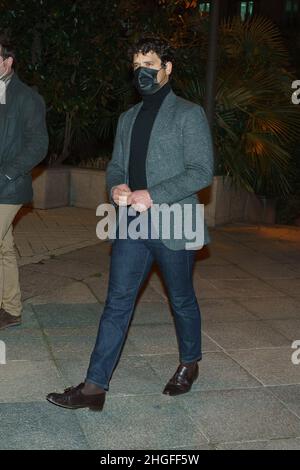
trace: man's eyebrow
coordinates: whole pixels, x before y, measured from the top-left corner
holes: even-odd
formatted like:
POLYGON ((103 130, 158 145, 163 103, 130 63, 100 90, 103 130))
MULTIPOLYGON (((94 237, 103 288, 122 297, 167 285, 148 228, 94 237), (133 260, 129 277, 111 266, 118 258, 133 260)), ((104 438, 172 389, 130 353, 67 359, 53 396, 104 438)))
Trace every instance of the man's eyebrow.
MULTIPOLYGON (((148 60, 143 60, 142 62, 152 63, 153 65, 154 61, 150 59, 148 60)), ((138 64, 140 62, 135 62, 137 61, 133 62, 134 64, 138 64)))

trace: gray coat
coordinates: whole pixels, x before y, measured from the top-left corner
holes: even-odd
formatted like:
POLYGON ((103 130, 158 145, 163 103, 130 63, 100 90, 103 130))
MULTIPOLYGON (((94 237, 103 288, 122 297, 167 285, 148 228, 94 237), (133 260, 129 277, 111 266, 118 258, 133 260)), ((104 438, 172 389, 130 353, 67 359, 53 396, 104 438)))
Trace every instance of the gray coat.
MULTIPOLYGON (((169 204, 178 203, 182 206, 186 204, 191 204, 193 209, 193 228, 196 205, 199 201, 197 194, 200 190, 210 185, 213 178, 213 148, 210 130, 207 121, 206 116, 202 107, 178 96, 171 90, 162 103, 154 123, 150 138, 146 160, 146 166, 147 188, 155 204, 169 204)), ((106 183, 110 201, 114 204, 111 195, 111 188, 116 185, 129 182, 129 172, 130 138, 134 121, 142 105, 142 101, 122 113, 119 118, 112 157, 107 167, 106 176, 106 183)), ((182 239, 173 238, 171 229, 171 239, 161 239, 167 247, 174 250, 184 249, 187 241, 191 241, 183 235, 182 239)), ((204 245, 210 242, 206 223, 204 223, 204 245)))
POLYGON ((43 160, 46 155, 48 147, 48 134, 46 126, 46 110, 44 100, 39 94, 24 83, 19 79, 16 73, 14 73, 7 88, 6 97, 6 104, 0 104, 0 204, 24 204, 31 201, 33 196, 31 170, 39 163, 43 160))

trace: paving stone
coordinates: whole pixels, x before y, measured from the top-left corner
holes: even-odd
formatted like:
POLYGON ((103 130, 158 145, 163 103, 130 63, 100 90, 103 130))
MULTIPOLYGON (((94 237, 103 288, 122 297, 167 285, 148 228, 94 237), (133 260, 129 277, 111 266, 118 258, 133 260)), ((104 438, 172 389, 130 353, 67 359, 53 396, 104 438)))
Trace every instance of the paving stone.
POLYGON ((99 262, 99 265, 91 264, 86 263, 80 260, 79 261, 70 259, 66 259, 62 260, 58 259, 48 259, 39 263, 35 263, 31 265, 26 267, 26 272, 30 271, 37 272, 42 274, 46 274, 48 273, 57 276, 58 278, 63 277, 75 280, 82 280, 90 276, 100 275, 100 271, 101 267, 99 262))
POLYGON ((69 358, 87 360, 90 356, 94 346, 96 337, 94 336, 79 335, 75 336, 67 336, 48 336, 48 343, 51 353, 55 359, 65 359, 69 358))
POLYGON ((20 325, 12 326, 0 331, 0 340, 7 341, 11 340, 12 343, 15 337, 16 340, 27 338, 35 337, 41 339, 43 338, 43 334, 36 319, 36 322, 30 322, 27 324, 23 321, 20 325))
POLYGON ((243 267, 245 271, 250 276, 254 276, 261 279, 292 279, 297 276, 295 272, 289 265, 285 265, 281 263, 271 263, 265 264, 260 261, 254 262, 249 260, 249 263, 245 263, 243 267))
POLYGON ((7 361, 17 360, 40 361, 50 360, 50 352, 48 347, 43 337, 40 332, 37 333, 38 330, 33 330, 26 334, 24 330, 17 333, 15 330, 15 333, 5 337, 1 335, 1 339, 5 341, 6 349, 6 353, 7 361))
POLYGON ((62 304, 57 303, 53 304, 42 304, 32 305, 33 309, 41 327, 43 328, 62 327, 98 326, 101 315, 103 311, 103 305, 98 303, 78 304, 62 304))
POLYGON ((242 305, 259 318, 264 319, 279 319, 300 318, 299 300, 286 296, 274 297, 269 297, 263 298, 259 297, 255 298, 239 298, 239 303, 242 305))
POLYGON ((220 346, 228 350, 271 347, 290 346, 290 341, 278 332, 262 321, 244 321, 242 322, 206 322, 203 328, 206 334, 220 346))
POLYGON ((50 360, 44 361, 8 360, 7 364, 1 366, 1 378, 0 401, 2 403, 45 401, 45 397, 52 389, 59 388, 63 388, 64 383, 61 375, 55 365, 50 360))
POLYGON ((268 284, 278 291, 278 293, 282 292, 284 294, 300 297, 300 278, 295 278, 297 279, 268 279, 268 284))
POLYGON ((82 282, 72 282, 64 286, 52 291, 48 291, 44 294, 35 296, 27 300, 27 304, 34 304, 32 305, 41 304, 80 304, 97 303, 97 299, 92 293, 86 284, 82 282))
MULTIPOLYGON (((280 295, 280 291, 270 286, 265 282, 261 280, 255 279, 237 279, 233 280, 221 279, 214 279, 210 281, 212 285, 218 290, 221 297, 233 297, 237 298, 242 297, 271 297, 280 295)), ((268 282, 272 282, 270 279, 268 282)))
POLYGON ((135 309, 134 315, 132 321, 132 325, 162 324, 166 323, 173 324, 173 318, 170 307, 167 303, 163 302, 138 302, 135 309))
POLYGON ((275 397, 281 401, 293 412, 300 418, 300 384, 298 385, 293 385, 283 386, 271 387, 267 388, 272 392, 275 397))
POLYGON ((43 331, 47 341, 51 340, 51 337, 67 337, 90 336, 95 338, 98 330, 98 325, 93 325, 91 326, 86 326, 76 327, 68 326, 60 327, 62 326, 54 327, 46 327, 43 331))
MULTIPOLYGON (((221 254, 219 257, 216 253, 215 255, 216 250, 212 249, 212 253, 207 257, 198 261, 197 259, 195 265, 196 267, 198 263, 199 264, 207 266, 226 266, 230 265, 230 262, 222 257, 221 254)), ((222 254, 222 253, 223 252, 219 253, 222 254)))
POLYGON ((290 384, 300 383, 300 366, 294 365, 291 359, 293 351, 291 348, 272 348, 268 349, 260 349, 244 351, 234 351, 229 353, 237 362, 265 385, 290 384))
POLYGON ((295 319, 275 320, 269 321, 270 326, 278 331, 292 342, 296 340, 300 340, 300 317, 299 319, 295 319))
MULTIPOLYGON (((202 360, 198 362, 199 366, 199 378, 194 383, 192 387, 192 391, 199 390, 207 390, 230 389, 248 387, 248 388, 262 386, 259 382, 237 363, 222 352, 212 352, 208 353, 204 353, 202 360)), ((166 356, 148 356, 146 359, 152 369, 156 372, 161 384, 165 385, 168 380, 173 376, 178 366, 178 357, 175 355, 170 355, 166 356)))
POLYGON ((296 438, 292 438, 288 439, 274 439, 266 441, 259 441, 231 443, 227 443, 221 444, 217 446, 217 450, 300 450, 300 439, 296 438))
POLYGON ((104 242, 99 242, 97 244, 76 250, 73 251, 60 256, 59 260, 63 261, 68 260, 75 260, 76 262, 80 262, 101 266, 101 272, 109 270, 110 264, 110 260, 111 244, 104 242))
POLYGON ((201 277, 197 271, 195 271, 193 277, 193 281, 195 293, 199 303, 202 299, 212 299, 221 298, 225 297, 221 291, 221 290, 214 286, 213 284, 214 280, 210 280, 204 279, 201 277))
POLYGON ((218 443, 235 441, 258 440, 266 440, 278 438, 291 438, 300 437, 300 420, 269 392, 265 389, 261 388, 250 389, 196 392, 181 396, 178 405, 184 403, 188 414, 199 427, 204 434, 209 438, 210 443, 218 443))
POLYGON ((50 291, 54 291, 73 282, 72 280, 65 277, 59 277, 55 275, 36 272, 31 270, 28 266, 22 266, 19 271, 20 271, 20 283, 22 295, 22 299, 25 300, 31 297, 49 293, 50 291))
POLYGON ((181 446, 200 446, 208 443, 196 424, 189 418, 184 408, 170 397, 158 394, 130 397, 108 397, 100 417, 90 413, 86 410, 77 410, 77 415, 88 441, 93 449, 157 449, 181 446), (99 418, 102 422, 99 427, 99 418))
POLYGON ((240 304, 239 300, 226 298, 224 299, 200 299, 199 302, 203 323, 208 322, 223 322, 246 321, 257 320, 257 318, 254 314, 250 313, 246 306, 240 304))
POLYGON ((253 278, 253 275, 243 270, 238 267, 233 265, 213 266, 202 265, 199 263, 196 268, 198 274, 205 279, 249 279, 253 278))
POLYGON ((15 242, 18 253, 18 259, 21 265, 41 260, 46 259, 51 255, 74 250, 83 244, 99 244, 96 234, 95 229, 98 220, 94 210, 72 207, 48 209, 48 210, 30 210, 24 207, 19 212, 15 221, 14 234, 15 242))
MULTIPOLYGON (((299 243, 295 243, 291 242, 287 243, 287 241, 275 240, 271 242, 267 241, 264 243, 260 243, 260 251, 258 254, 260 258, 262 253, 269 257, 274 262, 285 264, 286 263, 300 262, 300 256, 299 243)), ((256 251, 257 242, 253 241, 255 242, 247 243, 247 246, 252 247, 256 251)))
POLYGON ((257 253, 254 249, 241 245, 237 246, 237 243, 232 243, 232 246, 230 246, 230 243, 226 242, 222 247, 221 254, 222 252, 222 257, 232 264, 236 265, 243 269, 249 265, 249 260, 251 260, 259 258, 259 263, 262 265, 273 264, 275 260, 268 256, 264 253, 257 253))
POLYGON ((89 449, 88 443, 82 431, 75 413, 55 406, 45 401, 45 403, 34 402, 28 403, 10 403, 0 404, 0 417, 1 421, 0 434, 0 450, 72 450, 89 449))

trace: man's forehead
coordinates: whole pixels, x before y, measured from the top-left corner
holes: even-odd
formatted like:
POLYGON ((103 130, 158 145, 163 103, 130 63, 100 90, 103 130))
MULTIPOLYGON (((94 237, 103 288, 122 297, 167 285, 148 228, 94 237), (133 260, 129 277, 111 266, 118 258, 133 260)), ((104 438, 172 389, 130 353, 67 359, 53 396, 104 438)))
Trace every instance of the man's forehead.
POLYGON ((154 52, 152 51, 150 51, 144 54, 141 52, 136 53, 133 57, 134 61, 139 60, 139 61, 143 61, 150 60, 155 61, 159 60, 159 59, 158 55, 154 52))

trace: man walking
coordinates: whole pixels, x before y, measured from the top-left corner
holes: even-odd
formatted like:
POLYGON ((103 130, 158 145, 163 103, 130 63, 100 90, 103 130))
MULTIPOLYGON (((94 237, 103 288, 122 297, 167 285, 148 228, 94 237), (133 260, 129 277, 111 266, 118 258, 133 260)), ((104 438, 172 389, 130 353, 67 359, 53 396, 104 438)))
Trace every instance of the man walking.
MULTIPOLYGON (((174 93, 170 84, 170 77, 174 60, 173 50, 166 41, 155 37, 143 37, 132 46, 129 51, 134 71, 134 82, 143 100, 122 114, 119 119, 112 158, 107 169, 107 186, 111 201, 116 206, 126 205, 138 211, 150 214, 154 205, 178 203, 180 207, 187 205, 195 207, 197 203, 197 192, 211 184, 213 175, 213 154, 210 132, 203 109, 198 105, 181 98, 174 93)), ((96 410, 102 410, 112 374, 120 356, 134 308, 137 295, 151 268, 154 261, 158 264, 165 282, 174 315, 179 347, 179 366, 163 390, 163 394, 176 395, 188 392, 199 373, 198 362, 202 358, 201 343, 201 323, 200 312, 192 281, 192 272, 195 255, 195 249, 186 249, 187 238, 164 238, 120 237, 117 229, 117 238, 113 240, 108 291, 104 309, 100 322, 97 339, 91 358, 85 381, 77 386, 68 388, 62 393, 51 393, 46 397, 52 404, 73 409, 86 407, 96 410)), ((210 241, 205 225, 203 245, 210 241)), ((133 221, 136 216, 128 211, 128 220, 133 221)))
POLYGON ((48 137, 45 119, 45 107, 43 99, 37 93, 20 81, 15 71, 15 52, 11 46, 0 41, 0 330, 20 324, 22 308, 18 269, 14 244, 12 224, 15 216, 23 204, 30 202, 33 194, 32 187, 31 171, 46 155, 48 147, 48 137))

